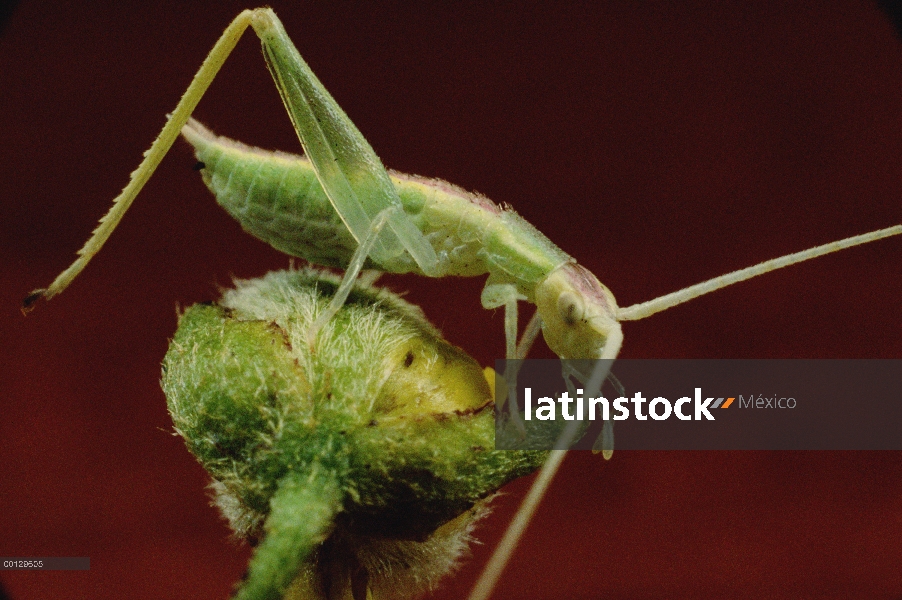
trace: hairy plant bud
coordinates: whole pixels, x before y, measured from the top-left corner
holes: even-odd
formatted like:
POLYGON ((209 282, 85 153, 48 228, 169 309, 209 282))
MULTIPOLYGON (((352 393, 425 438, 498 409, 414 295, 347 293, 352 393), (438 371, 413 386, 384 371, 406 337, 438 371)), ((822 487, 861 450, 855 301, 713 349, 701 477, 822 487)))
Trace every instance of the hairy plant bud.
POLYGON ((494 451, 493 394, 480 366, 468 355, 444 341, 418 308, 386 290, 357 285, 342 309, 308 342, 307 331, 339 285, 335 277, 313 269, 273 272, 258 280, 240 281, 215 305, 195 305, 184 312, 163 364, 163 385, 175 428, 213 479, 217 503, 237 534, 259 542, 238 598, 367 598, 412 596, 427 589, 452 568, 466 550, 473 523, 486 512, 484 501, 508 481, 535 470, 543 462, 546 452, 494 451))

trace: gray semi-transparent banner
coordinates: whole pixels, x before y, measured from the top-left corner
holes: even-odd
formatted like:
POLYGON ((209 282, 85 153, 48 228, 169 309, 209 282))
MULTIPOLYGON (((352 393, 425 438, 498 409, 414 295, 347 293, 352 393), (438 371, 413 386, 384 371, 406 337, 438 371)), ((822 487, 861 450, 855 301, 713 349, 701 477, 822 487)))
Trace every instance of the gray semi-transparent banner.
POLYGON ((859 360, 702 360, 626 359, 614 361, 513 360, 496 362, 496 448, 500 450, 529 449, 740 450, 902 450, 902 360, 867 359, 859 360), (592 380, 604 382, 600 391, 587 389, 592 380))
POLYGON ((90 557, 0 557, 0 570, 90 570, 90 557))

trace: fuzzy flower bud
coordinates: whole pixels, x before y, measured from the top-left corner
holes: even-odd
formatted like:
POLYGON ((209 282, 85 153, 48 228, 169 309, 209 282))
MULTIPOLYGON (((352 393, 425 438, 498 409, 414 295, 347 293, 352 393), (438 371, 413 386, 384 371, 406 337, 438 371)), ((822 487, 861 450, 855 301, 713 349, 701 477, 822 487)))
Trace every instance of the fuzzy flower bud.
POLYGON ((453 567, 467 546, 473 522, 485 512, 484 501, 508 481, 537 469, 546 455, 542 452, 494 452, 493 397, 481 368, 467 354, 445 342, 417 308, 383 289, 357 286, 340 312, 323 327, 312 345, 307 342, 307 330, 334 293, 339 280, 317 270, 273 272, 260 279, 240 282, 215 305, 194 305, 184 313, 164 362, 162 383, 177 432, 213 478, 216 501, 238 535, 259 541, 239 598, 321 597, 326 598, 404 597, 426 590, 453 567))

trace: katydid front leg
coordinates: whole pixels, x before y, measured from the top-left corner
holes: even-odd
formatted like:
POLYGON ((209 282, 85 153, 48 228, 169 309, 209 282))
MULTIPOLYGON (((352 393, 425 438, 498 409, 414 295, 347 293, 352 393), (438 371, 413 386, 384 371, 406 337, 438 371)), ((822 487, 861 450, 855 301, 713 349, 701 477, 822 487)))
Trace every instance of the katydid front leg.
MULTIPOLYGON (((495 283, 490 276, 481 294, 481 303, 484 308, 489 309, 504 307, 505 313, 506 367, 503 377, 507 385, 508 391, 507 403, 512 422, 524 438, 526 431, 520 414, 516 396, 517 387, 516 382, 519 363, 515 360, 526 356, 519 356, 517 339, 518 327, 518 310, 517 301, 527 299, 519 293, 515 285, 508 283, 495 283)), ((501 400, 497 409, 502 409, 505 402, 501 400)), ((529 327, 523 338, 530 334, 529 327)), ((528 342, 525 338, 522 347, 528 342)))

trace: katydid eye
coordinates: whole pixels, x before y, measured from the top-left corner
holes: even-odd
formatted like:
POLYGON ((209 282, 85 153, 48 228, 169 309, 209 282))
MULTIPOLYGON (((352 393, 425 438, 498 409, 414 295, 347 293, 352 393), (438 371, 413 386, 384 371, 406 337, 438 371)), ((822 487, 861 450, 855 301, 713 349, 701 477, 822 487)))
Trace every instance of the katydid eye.
POLYGON ((570 292, 563 292, 558 299, 558 311, 561 318, 567 325, 572 325, 583 319, 584 313, 584 307, 582 302, 577 295, 570 292))

